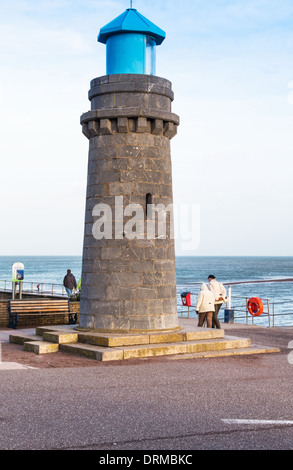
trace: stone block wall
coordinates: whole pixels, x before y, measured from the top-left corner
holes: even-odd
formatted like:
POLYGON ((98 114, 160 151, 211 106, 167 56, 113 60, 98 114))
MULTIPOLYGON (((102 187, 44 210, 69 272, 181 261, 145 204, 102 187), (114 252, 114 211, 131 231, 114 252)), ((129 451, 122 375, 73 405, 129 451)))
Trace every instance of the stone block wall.
MULTIPOLYGON (((38 316, 33 314, 26 317, 19 316, 18 328, 25 327, 32 327, 50 325, 64 325, 68 324, 68 315, 50 315, 38 316)), ((0 292, 0 328, 9 328, 9 299, 11 299, 11 293, 5 292, 0 292)), ((79 302, 70 302, 70 308, 72 313, 79 313, 79 302)), ((44 300, 45 296, 40 296, 25 294, 23 294, 23 300, 27 299, 31 299, 38 300, 36 299, 44 300)))
POLYGON ((171 112, 172 93, 170 81, 161 78, 143 75, 111 75, 92 80, 90 90, 91 110, 81 116, 82 131, 89 141, 88 174, 82 276, 82 287, 80 311, 80 324, 82 328, 102 330, 151 330, 172 329, 178 327, 176 292, 175 256, 172 221, 172 168, 170 150, 170 139, 176 135, 179 117, 171 112), (147 235, 148 222, 147 202, 166 207, 166 238, 161 237, 157 225, 152 239, 147 235), (111 210, 111 237, 97 239, 94 226, 100 215, 96 207, 105 203, 111 210), (143 225, 140 229, 140 237, 131 238, 125 227, 134 214, 127 210, 132 203, 143 209, 145 216, 143 225), (121 212, 117 211, 117 198, 121 203, 121 212))

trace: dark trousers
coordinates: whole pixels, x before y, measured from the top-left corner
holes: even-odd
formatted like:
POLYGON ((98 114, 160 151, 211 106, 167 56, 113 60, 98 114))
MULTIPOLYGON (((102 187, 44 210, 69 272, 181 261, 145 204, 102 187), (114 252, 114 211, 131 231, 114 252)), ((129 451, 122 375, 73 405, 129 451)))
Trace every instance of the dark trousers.
POLYGON ((198 326, 202 328, 205 318, 207 319, 207 327, 210 328, 212 327, 212 324, 213 312, 203 312, 198 314, 198 326))
POLYGON ((213 328, 221 329, 220 323, 218 319, 218 314, 220 309, 222 305, 223 304, 215 304, 215 312, 213 312, 212 327, 213 328))

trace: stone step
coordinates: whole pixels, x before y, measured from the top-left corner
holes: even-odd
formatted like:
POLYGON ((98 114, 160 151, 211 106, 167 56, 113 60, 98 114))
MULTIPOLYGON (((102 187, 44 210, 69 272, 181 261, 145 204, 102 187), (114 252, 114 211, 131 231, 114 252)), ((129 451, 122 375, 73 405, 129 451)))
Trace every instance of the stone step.
POLYGON ((189 341, 174 343, 170 343, 163 345, 151 345, 140 348, 124 348, 124 359, 127 359, 143 357, 151 357, 164 355, 179 354, 198 352, 212 350, 242 347, 249 347, 251 343, 249 339, 233 338, 228 338, 213 339, 203 340, 189 341))
POLYGON ((64 331, 44 331, 42 337, 44 341, 55 343, 59 344, 74 343, 78 342, 78 333, 74 332, 73 331, 68 333, 64 331))
POLYGON ((29 351, 38 354, 47 354, 57 352, 58 350, 87 357, 100 361, 114 361, 141 358, 147 358, 161 356, 167 356, 171 359, 185 359, 253 354, 279 352, 279 349, 259 346, 251 347, 251 339, 228 336, 224 336, 224 330, 203 328, 186 328, 176 332, 167 332, 123 335, 98 333, 80 332, 75 328, 62 327, 38 327, 35 334, 11 334, 8 341, 23 345, 25 351, 29 351))
POLYGON ((54 328, 51 327, 50 329, 46 328, 42 329, 43 328, 36 328, 36 334, 17 333, 9 335, 9 343, 22 344, 27 341, 39 341, 44 340, 50 342, 56 343, 71 342, 76 342, 78 339, 78 334, 73 331, 64 329, 56 330, 56 327, 54 328))
POLYGON ((197 328, 191 329, 193 330, 183 329, 177 332, 164 332, 156 333, 134 334, 112 334, 98 333, 80 332, 78 336, 78 341, 83 343, 106 347, 116 347, 136 345, 159 344, 179 342, 195 340, 200 340, 215 338, 224 338, 224 330, 217 329, 197 328))
POLYGON ((224 337, 224 330, 218 329, 198 328, 198 327, 182 329, 176 332, 170 331, 155 333, 127 334, 117 334, 109 333, 109 334, 94 332, 82 332, 75 328, 59 327, 39 327, 35 330, 38 337, 43 337, 46 341, 50 341, 62 343, 80 342, 83 343, 106 347, 116 347, 136 345, 159 344, 198 340, 222 338, 224 337))
POLYGON ((175 355, 167 358, 170 360, 180 360, 187 359, 206 358, 225 357, 247 355, 260 354, 279 353, 280 349, 278 348, 253 345, 248 348, 239 348, 223 350, 209 351, 200 352, 196 353, 175 355))
POLYGON ((15 334, 9 335, 9 341, 10 343, 19 344, 23 345, 25 341, 40 341, 42 340, 42 336, 32 334, 18 333, 20 334, 15 334))
POLYGON ((73 331, 74 333, 76 329, 76 325, 58 325, 54 326, 46 326, 36 327, 36 335, 41 336, 46 332, 63 332, 70 333, 73 331))
POLYGON ((123 348, 111 348, 86 344, 76 343, 74 344, 63 344, 59 345, 61 351, 62 351, 82 356, 99 361, 112 361, 123 360, 123 348))
POLYGON ((59 344, 48 342, 42 340, 40 341, 28 341, 23 343, 24 351, 34 352, 36 354, 45 354, 57 352, 59 351, 59 344))
POLYGON ((206 351, 211 351, 236 348, 246 348, 250 347, 251 343, 250 339, 234 337, 229 337, 225 338, 193 341, 188 341, 160 344, 153 344, 119 347, 111 348, 78 343, 74 344, 60 344, 60 350, 86 356, 101 361, 125 360, 129 359, 153 357, 170 355, 196 353, 206 351))

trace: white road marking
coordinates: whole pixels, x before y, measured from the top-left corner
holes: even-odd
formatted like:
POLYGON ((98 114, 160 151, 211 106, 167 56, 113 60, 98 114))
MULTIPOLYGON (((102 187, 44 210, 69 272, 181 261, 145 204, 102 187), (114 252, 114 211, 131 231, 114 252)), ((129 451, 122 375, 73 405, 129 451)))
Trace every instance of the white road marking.
POLYGON ((222 419, 223 422, 227 424, 254 424, 259 425, 257 424, 264 425, 293 425, 293 421, 289 420, 269 420, 249 419, 222 419))

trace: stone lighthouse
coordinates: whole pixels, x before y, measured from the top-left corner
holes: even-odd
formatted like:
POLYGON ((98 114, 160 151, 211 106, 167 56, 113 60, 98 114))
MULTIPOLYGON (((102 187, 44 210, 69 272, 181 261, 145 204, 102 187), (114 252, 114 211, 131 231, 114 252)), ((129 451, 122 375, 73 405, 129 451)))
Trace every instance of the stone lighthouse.
POLYGON ((179 118, 171 112, 173 93, 170 81, 156 76, 156 48, 165 40, 165 33, 136 10, 131 7, 100 30, 98 41, 106 45, 106 75, 91 80, 89 95, 92 109, 81 116, 82 132, 89 140, 88 170, 82 271, 82 286, 80 308, 80 328, 105 332, 161 331, 178 329, 173 218, 172 174, 170 141, 176 134, 179 118))

